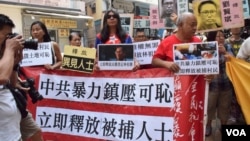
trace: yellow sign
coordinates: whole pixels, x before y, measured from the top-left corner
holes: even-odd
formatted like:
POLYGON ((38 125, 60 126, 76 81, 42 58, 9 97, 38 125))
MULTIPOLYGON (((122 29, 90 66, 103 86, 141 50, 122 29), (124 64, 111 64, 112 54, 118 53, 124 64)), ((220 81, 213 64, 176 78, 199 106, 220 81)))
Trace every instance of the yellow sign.
POLYGON ((47 27, 48 28, 77 28, 77 21, 73 20, 64 20, 60 19, 46 18, 40 18, 40 22, 41 20, 47 27))
POLYGON ((58 29, 58 33, 59 37, 68 37, 69 35, 69 30, 67 29, 58 29))
POLYGON ((95 57, 96 59, 96 50, 95 48, 79 47, 66 45, 64 48, 64 52, 63 63, 62 67, 66 69, 74 70, 77 71, 90 73, 93 72, 95 57))

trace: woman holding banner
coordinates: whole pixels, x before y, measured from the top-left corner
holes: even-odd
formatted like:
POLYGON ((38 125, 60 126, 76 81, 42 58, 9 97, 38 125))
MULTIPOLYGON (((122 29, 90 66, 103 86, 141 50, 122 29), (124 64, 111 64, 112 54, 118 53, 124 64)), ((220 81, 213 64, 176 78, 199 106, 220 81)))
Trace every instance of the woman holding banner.
MULTIPOLYGON (((96 42, 95 47, 97 48, 99 44, 132 44, 132 40, 131 38, 125 31, 122 27, 121 24, 120 14, 112 10, 110 10, 106 12, 103 19, 103 27, 101 31, 96 37, 96 42)), ((139 69, 139 64, 136 60, 133 70, 135 70, 139 69)), ((99 68, 97 65, 97 61, 94 69, 99 70, 99 68)))
POLYGON ((51 42, 52 46, 51 48, 52 53, 54 56, 52 58, 52 64, 45 64, 44 67, 49 70, 59 69, 61 67, 62 63, 62 57, 60 49, 57 43, 56 42, 52 42, 49 34, 48 33, 47 26, 46 28, 45 24, 40 21, 36 21, 31 24, 30 31, 33 39, 37 39, 38 41, 38 43, 47 42, 51 42))

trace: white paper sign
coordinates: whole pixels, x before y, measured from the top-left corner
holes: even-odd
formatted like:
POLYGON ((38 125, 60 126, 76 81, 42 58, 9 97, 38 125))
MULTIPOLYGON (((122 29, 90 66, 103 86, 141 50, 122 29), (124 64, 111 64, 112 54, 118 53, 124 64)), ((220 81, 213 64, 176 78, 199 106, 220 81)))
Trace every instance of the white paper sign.
POLYGON ((142 65, 151 64, 152 60, 152 57, 158 46, 160 42, 160 40, 153 40, 149 41, 140 42, 132 43, 134 44, 134 48, 135 56, 136 60, 142 65))
POLYGON ((52 57, 54 57, 54 55, 52 53, 52 43, 50 42, 46 42, 48 43, 38 43, 38 48, 37 50, 27 49, 25 48, 23 51, 23 59, 20 64, 22 66, 34 66, 48 64, 52 64, 52 57))

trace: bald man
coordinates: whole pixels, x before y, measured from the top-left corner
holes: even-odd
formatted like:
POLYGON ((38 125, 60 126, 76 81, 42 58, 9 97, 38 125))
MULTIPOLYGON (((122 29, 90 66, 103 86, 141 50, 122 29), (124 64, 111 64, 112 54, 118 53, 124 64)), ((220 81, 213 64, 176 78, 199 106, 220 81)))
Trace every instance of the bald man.
POLYGON ((186 12, 178 16, 176 23, 178 30, 173 34, 164 39, 159 45, 154 55, 153 54, 152 64, 153 66, 158 67, 162 67, 167 69, 173 72, 177 72, 181 69, 180 68, 177 64, 173 62, 173 50, 174 52, 173 46, 174 44, 189 43, 197 42, 201 42, 201 40, 195 36, 195 33, 197 29, 197 20, 195 16, 192 13, 186 12))

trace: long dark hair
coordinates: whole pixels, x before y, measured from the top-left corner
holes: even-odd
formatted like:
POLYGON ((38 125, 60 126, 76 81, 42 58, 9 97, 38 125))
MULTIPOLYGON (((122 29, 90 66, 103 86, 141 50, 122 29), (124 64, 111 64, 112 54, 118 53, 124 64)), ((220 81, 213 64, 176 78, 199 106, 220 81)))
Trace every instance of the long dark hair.
POLYGON ((51 40, 51 39, 46 26, 43 22, 39 21, 35 21, 31 24, 30 29, 30 33, 32 36, 32 29, 33 25, 37 24, 41 27, 45 34, 44 34, 43 38, 43 42, 50 42, 51 40))
POLYGON ((104 43, 108 40, 109 40, 110 32, 110 27, 107 25, 108 15, 110 12, 114 13, 114 16, 117 17, 116 35, 120 39, 121 43, 124 43, 126 39, 127 34, 126 33, 123 29, 121 25, 121 20, 119 15, 120 14, 112 10, 108 10, 105 14, 104 16, 103 23, 103 27, 100 34, 101 34, 101 42, 104 43))

